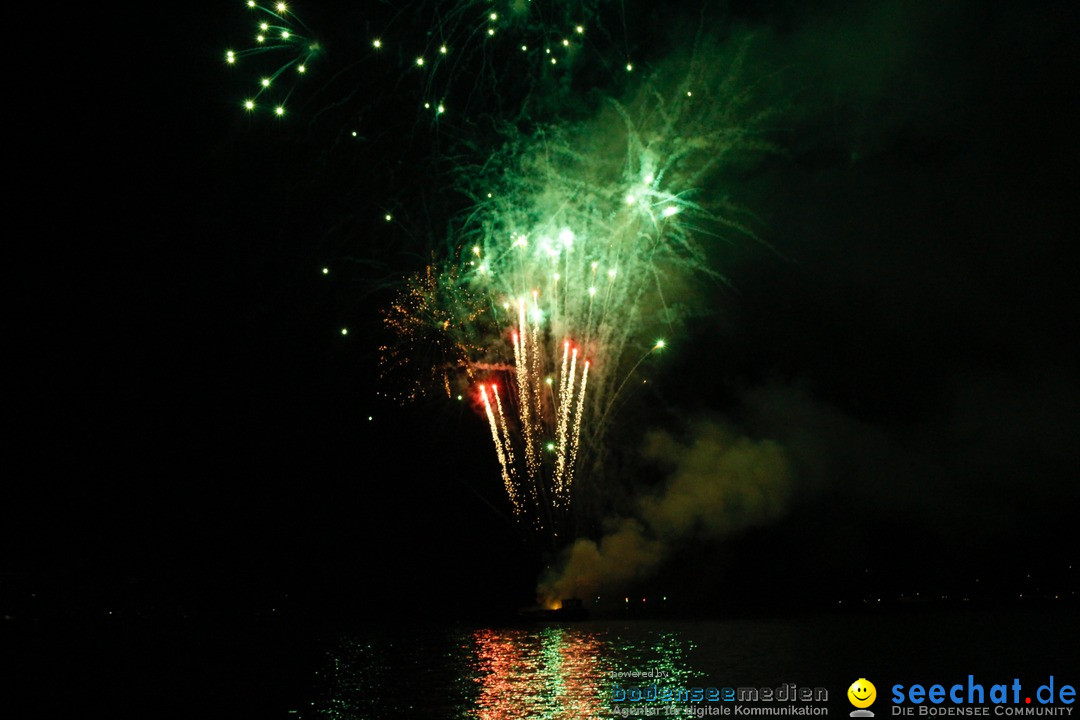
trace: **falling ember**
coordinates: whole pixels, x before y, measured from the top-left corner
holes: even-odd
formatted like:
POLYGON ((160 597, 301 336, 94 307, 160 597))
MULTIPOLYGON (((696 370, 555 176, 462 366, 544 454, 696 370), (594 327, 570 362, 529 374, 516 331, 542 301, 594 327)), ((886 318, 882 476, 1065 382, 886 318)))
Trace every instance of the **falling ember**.
MULTIPOLYGON (((500 433, 498 424, 491 405, 485 385, 480 385, 480 391, 491 430, 500 466, 505 487, 517 514, 521 512, 521 504, 517 494, 517 488, 511 477, 512 466, 508 462, 507 456, 500 433)), ((497 397, 497 391, 493 385, 492 390, 497 397)))
POLYGON ((566 340, 563 344, 563 351, 557 407, 556 444, 557 455, 554 487, 557 499, 561 499, 563 495, 562 479, 565 468, 565 446, 563 441, 565 437, 566 416, 569 406, 567 399, 568 387, 572 387, 572 373, 568 373, 570 350, 570 342, 566 340))
POLYGON ((574 348, 571 352, 570 369, 563 386, 563 392, 559 402, 559 420, 557 432, 558 446, 558 453, 555 484, 556 492, 559 497, 565 498, 566 494, 565 478, 567 471, 567 433, 570 420, 570 409, 573 402, 573 397, 578 349, 574 348))
POLYGON ((519 304, 519 331, 516 337, 515 346, 519 351, 516 357, 517 383, 519 400, 518 404, 522 430, 525 440, 526 465, 529 478, 535 482, 539 467, 539 461, 537 456, 535 438, 535 428, 532 417, 531 408, 532 404, 530 384, 521 380, 528 377, 529 360, 528 335, 525 320, 525 299, 520 299, 519 304))
POLYGON ((541 314, 537 302, 538 293, 534 290, 533 295, 534 310, 533 325, 531 331, 531 343, 532 349, 530 357, 531 363, 527 386, 529 391, 529 396, 533 404, 533 415, 538 421, 542 416, 542 388, 539 381, 541 376, 540 359, 540 346, 539 337, 540 331, 539 322, 541 314))
POLYGON ((583 369, 574 422, 569 462, 564 483, 566 491, 568 497, 573 478, 573 474, 577 460, 586 390, 590 362, 586 361, 583 369))
MULTIPOLYGON (((510 473, 511 477, 515 474, 513 470, 515 466, 515 459, 513 451, 513 446, 503 410, 501 399, 499 395, 497 386, 492 385, 492 393, 495 397, 497 414, 496 417, 498 421, 499 435, 502 439, 506 462, 511 471, 510 473)), ((537 501, 535 487, 533 487, 532 498, 534 503, 537 501)), ((515 507, 520 507, 520 503, 515 502, 515 507)))

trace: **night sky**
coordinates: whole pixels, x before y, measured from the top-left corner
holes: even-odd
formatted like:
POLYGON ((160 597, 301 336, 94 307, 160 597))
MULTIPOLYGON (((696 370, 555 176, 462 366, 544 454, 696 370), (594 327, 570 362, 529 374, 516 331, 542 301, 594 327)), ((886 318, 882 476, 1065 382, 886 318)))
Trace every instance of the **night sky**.
MULTIPOLYGON (((32 613, 91 614, 106 606, 261 612, 286 596, 298 613, 346 615, 358 608, 440 607, 502 612, 530 603, 547 555, 511 519, 483 418, 468 405, 434 398, 403 406, 381 395, 376 349, 385 339, 378 315, 403 275, 420 269, 469 202, 453 189, 452 170, 472 141, 475 163, 493 148, 492 122, 533 90, 505 55, 492 53, 489 78, 463 74, 454 86, 471 119, 437 127, 416 110, 421 101, 406 53, 386 56, 381 73, 362 63, 388 7, 296 7, 312 28, 326 28, 327 55, 314 65, 286 119, 247 115, 238 105, 251 79, 224 66, 222 54, 249 30, 242 3, 138 20, 147 26, 131 48, 102 50, 93 76, 77 72, 66 101, 9 143, 14 194, 7 240, 28 258, 12 267, 15 371, 8 372, 10 461, 2 507, 4 601, 19 612, 30 590, 45 597, 32 613)), ((1076 106, 1080 106, 1074 9, 1066 2, 833 2, 811 3, 627 3, 625 33, 607 4, 598 17, 647 73, 687 44, 700 23, 722 44, 751 36, 745 72, 762 107, 773 108, 764 132, 775 148, 726 167, 702 190, 737 204, 761 242, 729 235, 710 244, 710 260, 727 279, 698 289, 698 303, 611 431, 619 468, 598 492, 608 502, 582 525, 595 540, 614 519, 641 515, 637 498, 662 495, 679 460, 643 454, 644 437, 665 437, 691 454, 712 428, 781 447, 793 468, 780 505, 715 533, 705 526, 666 540, 664 564, 635 587, 680 596, 703 611, 781 598, 783 608, 817 607, 876 594, 957 593, 997 598, 1076 590, 1079 433, 1076 106)), ((586 67, 568 96, 588 99, 591 84, 618 95, 630 81, 586 67)), ((433 5, 419 3, 397 17, 400 43, 431 28, 433 5)))

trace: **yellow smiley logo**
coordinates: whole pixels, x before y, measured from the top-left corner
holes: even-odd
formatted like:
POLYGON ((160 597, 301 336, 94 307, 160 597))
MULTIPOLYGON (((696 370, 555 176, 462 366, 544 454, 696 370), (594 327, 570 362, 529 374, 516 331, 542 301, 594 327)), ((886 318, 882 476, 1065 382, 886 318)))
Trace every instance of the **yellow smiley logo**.
POLYGON ((847 694, 849 700, 854 707, 862 709, 868 707, 873 704, 876 698, 876 689, 874 685, 864 678, 860 678, 849 687, 847 694))

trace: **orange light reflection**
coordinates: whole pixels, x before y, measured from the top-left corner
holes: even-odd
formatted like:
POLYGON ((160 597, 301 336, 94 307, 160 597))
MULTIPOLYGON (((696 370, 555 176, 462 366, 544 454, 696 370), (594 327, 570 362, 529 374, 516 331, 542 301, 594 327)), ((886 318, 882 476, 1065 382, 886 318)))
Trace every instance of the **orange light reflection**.
POLYGON ((475 633, 479 663, 477 682, 481 685, 476 717, 486 720, 523 720, 527 718, 541 718, 547 720, 574 720, 608 717, 607 686, 603 684, 605 669, 601 661, 603 643, 596 633, 551 627, 538 632, 515 630, 483 630, 475 633))

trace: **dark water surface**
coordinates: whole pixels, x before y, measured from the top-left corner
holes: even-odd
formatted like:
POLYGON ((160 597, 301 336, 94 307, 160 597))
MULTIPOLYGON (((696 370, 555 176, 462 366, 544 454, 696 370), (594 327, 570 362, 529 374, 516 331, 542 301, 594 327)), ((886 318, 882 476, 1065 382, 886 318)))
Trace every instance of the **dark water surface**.
POLYGON ((615 717, 613 689, 632 687, 775 687, 789 683, 808 688, 824 687, 829 692, 828 714, 846 716, 851 709, 845 694, 848 686, 859 677, 876 678, 886 716, 889 688, 894 684, 964 682, 972 672, 985 684, 1030 678, 1032 690, 1052 674, 1062 681, 1079 681, 1080 625, 1074 615, 933 613, 694 622, 601 622, 533 627, 365 632, 343 635, 318 672, 314 694, 306 707, 291 708, 304 718, 381 718, 412 717, 516 719, 535 718, 566 719, 615 717))
POLYGON ((1019 678, 1029 693, 1054 674, 1057 683, 1080 685, 1080 622, 1074 612, 1051 611, 937 612, 698 621, 612 621, 497 627, 379 621, 334 630, 276 624, 244 627, 105 627, 90 631, 33 630, 5 643, 16 661, 7 681, 42 709, 60 702, 86 716, 133 717, 361 719, 406 718, 559 719, 616 717, 613 690, 618 687, 776 687, 787 684, 828 690, 828 717, 848 717, 847 686, 862 676, 878 685, 877 718, 890 716, 889 690, 894 683, 953 684, 973 675, 987 686, 1019 678))

